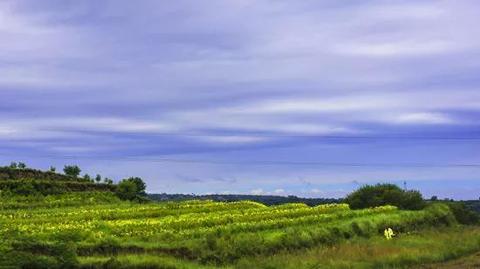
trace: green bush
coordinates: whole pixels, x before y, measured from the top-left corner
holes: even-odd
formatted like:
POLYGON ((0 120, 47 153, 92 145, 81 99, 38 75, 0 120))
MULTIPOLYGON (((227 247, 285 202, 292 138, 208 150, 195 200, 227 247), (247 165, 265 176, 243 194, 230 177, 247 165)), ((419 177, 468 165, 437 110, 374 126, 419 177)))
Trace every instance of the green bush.
POLYGON ((2 259, 0 259, 0 267, 5 266, 15 265, 15 268, 77 268, 78 264, 75 244, 72 242, 66 242, 48 243, 42 242, 30 237, 26 237, 24 238, 18 238, 16 241, 12 242, 12 250, 11 250, 4 254, 2 259))
POLYGON ((378 184, 376 185, 366 185, 350 194, 345 198, 345 202, 353 209, 358 209, 374 207, 385 205, 392 205, 402 209, 415 210, 419 210, 424 208, 426 204, 421 195, 418 191, 405 191, 393 184, 378 184))
POLYGON ((461 202, 446 202, 456 219, 459 223, 468 225, 473 224, 478 224, 480 221, 480 217, 478 213, 472 210, 465 205, 465 203, 461 202))

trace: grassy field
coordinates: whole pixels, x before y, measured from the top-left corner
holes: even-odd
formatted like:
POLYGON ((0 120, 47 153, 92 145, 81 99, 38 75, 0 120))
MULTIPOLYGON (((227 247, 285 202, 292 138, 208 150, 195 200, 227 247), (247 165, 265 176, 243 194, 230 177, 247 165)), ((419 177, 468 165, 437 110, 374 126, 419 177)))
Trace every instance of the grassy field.
POLYGON ((41 268, 79 267, 88 268, 280 268, 401 268, 414 265, 448 260, 480 251, 480 229, 476 227, 463 227, 458 225, 448 207, 441 204, 431 205, 423 210, 415 211, 399 210, 391 206, 357 210, 351 210, 346 204, 334 204, 311 207, 301 204, 287 204, 268 207, 258 203, 246 201, 226 203, 207 201, 197 201, 150 203, 142 204, 118 200, 112 193, 73 193, 54 196, 1 198, 0 205, 0 265, 41 268), (399 235, 390 241, 381 236, 384 228, 391 228, 399 235))
POLYGON ((421 266, 417 267, 417 269, 450 269, 465 268, 469 269, 480 268, 480 252, 476 252, 476 253, 463 257, 446 262, 440 263, 436 262, 438 263, 425 264, 421 266))

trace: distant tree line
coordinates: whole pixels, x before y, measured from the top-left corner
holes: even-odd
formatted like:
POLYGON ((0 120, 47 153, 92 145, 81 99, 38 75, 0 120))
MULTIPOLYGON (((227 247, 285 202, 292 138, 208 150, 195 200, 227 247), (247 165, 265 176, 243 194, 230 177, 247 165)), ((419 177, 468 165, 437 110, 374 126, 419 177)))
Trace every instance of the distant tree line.
POLYGON ((216 194, 206 195, 184 194, 172 194, 163 193, 159 194, 148 194, 148 198, 158 201, 171 201, 196 200, 210 200, 222 202, 230 202, 248 200, 258 202, 267 205, 278 205, 288 203, 304 203, 310 206, 314 206, 322 204, 338 203, 341 202, 341 199, 329 198, 303 198, 291 195, 289 196, 263 195, 253 195, 231 194, 216 194))

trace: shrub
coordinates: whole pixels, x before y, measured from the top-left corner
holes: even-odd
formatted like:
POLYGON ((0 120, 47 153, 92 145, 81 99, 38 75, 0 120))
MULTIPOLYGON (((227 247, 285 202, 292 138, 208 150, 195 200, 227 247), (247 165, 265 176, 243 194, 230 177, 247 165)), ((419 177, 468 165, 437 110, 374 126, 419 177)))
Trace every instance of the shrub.
POLYGON ((17 184, 17 185, 12 191, 17 194, 29 196, 27 195, 34 195, 38 193, 34 186, 31 182, 21 182, 24 184, 17 184))
POLYGON ((66 165, 63 170, 65 174, 76 178, 80 174, 81 170, 77 165, 66 165))
POLYGON ((480 221, 480 217, 478 213, 470 209, 462 202, 446 202, 456 219, 459 223, 464 224, 470 225, 471 224, 478 224, 480 221))
MULTIPOLYGON (((19 268, 74 268, 78 267, 78 264, 75 245, 71 242, 45 243, 32 238, 24 237, 26 238, 18 238, 18 240, 12 243, 13 250, 6 253, 5 252, 6 260, 10 260, 14 264, 19 265, 19 268)), ((3 262, 0 258, 0 267, 3 267, 3 262)))
POLYGON ((348 195, 345 199, 345 202, 349 204, 352 209, 357 209, 381 206, 384 205, 392 205, 401 209, 420 210, 426 206, 421 194, 417 191, 405 191, 393 184, 378 184, 376 185, 366 185, 348 195))

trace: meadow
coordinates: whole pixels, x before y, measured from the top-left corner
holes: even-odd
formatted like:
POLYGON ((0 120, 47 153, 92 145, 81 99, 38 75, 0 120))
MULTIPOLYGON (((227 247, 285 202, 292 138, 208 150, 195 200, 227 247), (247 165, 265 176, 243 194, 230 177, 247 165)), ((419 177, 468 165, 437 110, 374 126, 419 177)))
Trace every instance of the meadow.
POLYGON ((401 267, 428 262, 443 261, 480 250, 480 230, 475 226, 467 228, 458 224, 449 207, 444 204, 432 204, 421 210, 400 210, 393 206, 382 206, 373 208, 352 210, 347 204, 326 204, 312 207, 299 203, 270 206, 248 201, 228 202, 200 201, 166 202, 151 202, 143 203, 121 200, 112 192, 79 192, 42 196, 12 196, 0 198, 0 265, 6 267, 43 268, 269 268, 375 268, 379 265, 401 267), (397 236, 387 241, 382 235, 385 228, 392 228, 397 236), (464 243, 453 248, 449 243, 456 240, 464 243), (420 250, 431 249, 430 253, 420 250))

